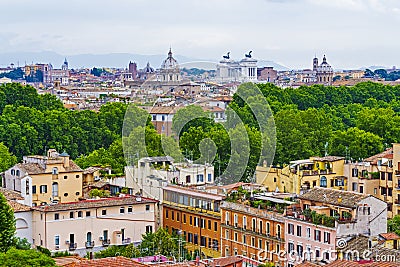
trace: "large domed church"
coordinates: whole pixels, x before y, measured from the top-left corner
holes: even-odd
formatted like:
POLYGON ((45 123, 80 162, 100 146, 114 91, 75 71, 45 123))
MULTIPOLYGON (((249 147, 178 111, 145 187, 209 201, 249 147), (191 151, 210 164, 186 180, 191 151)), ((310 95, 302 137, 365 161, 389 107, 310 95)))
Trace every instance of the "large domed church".
POLYGON ((181 81, 182 79, 181 77, 179 65, 177 61, 173 56, 172 52, 170 47, 170 49, 168 55, 168 56, 163 62, 160 69, 158 76, 158 81, 162 82, 163 83, 176 83, 181 81))

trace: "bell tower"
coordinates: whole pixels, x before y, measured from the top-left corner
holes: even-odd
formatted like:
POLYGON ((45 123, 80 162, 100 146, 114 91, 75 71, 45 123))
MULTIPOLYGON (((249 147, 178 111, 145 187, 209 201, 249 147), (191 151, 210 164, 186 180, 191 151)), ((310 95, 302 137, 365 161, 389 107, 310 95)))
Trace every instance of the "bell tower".
POLYGON ((318 66, 318 58, 315 56, 313 60, 313 71, 316 71, 318 66))

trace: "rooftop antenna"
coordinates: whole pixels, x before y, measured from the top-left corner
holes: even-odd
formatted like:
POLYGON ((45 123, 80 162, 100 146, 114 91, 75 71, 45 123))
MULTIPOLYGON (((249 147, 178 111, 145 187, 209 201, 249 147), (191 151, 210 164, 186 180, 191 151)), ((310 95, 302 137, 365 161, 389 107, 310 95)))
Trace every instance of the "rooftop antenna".
POLYGON ((349 160, 350 158, 350 151, 348 146, 346 146, 345 149, 345 156, 346 160, 349 160))

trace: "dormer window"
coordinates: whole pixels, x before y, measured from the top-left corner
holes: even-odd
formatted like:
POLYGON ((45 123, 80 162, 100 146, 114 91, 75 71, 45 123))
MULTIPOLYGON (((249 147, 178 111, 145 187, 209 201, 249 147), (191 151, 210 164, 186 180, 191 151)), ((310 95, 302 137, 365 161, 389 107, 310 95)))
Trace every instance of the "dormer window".
POLYGON ((52 172, 52 174, 58 174, 58 168, 57 167, 53 167, 52 172))

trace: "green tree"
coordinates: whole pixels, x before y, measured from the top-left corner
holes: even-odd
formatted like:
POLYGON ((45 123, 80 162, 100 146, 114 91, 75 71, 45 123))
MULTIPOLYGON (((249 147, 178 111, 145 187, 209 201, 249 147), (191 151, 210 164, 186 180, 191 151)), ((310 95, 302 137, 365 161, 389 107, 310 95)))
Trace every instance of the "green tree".
POLYGON ((214 119, 211 113, 203 111, 202 107, 193 105, 190 105, 177 111, 173 118, 172 126, 172 130, 177 134, 181 136, 186 132, 192 127, 202 127, 206 131, 211 128, 214 124, 214 119))
POLYGON ((400 235, 400 215, 395 215, 393 218, 389 219, 388 220, 387 227, 387 231, 390 232, 394 232, 399 235, 400 235))
POLYGON ((101 258, 114 257, 117 255, 132 258, 140 257, 141 255, 139 250, 134 244, 130 244, 126 246, 111 246, 104 250, 95 253, 95 258, 101 258))
POLYGON ((54 260, 50 257, 38 251, 33 249, 25 250, 19 250, 15 248, 11 248, 6 252, 0 253, 0 259, 1 265, 9 267, 49 267, 56 266, 54 260))
POLYGON ((2 193, 0 193, 0 248, 0 252, 6 252, 11 247, 15 245, 15 241, 14 237, 16 229, 15 222, 14 214, 12 209, 8 204, 6 199, 2 193))
POLYGON ((344 131, 337 131, 333 133, 332 140, 330 144, 330 148, 331 154, 341 156, 346 156, 346 150, 350 155, 352 159, 361 160, 372 155, 376 154, 380 152, 384 149, 382 138, 372 133, 361 130, 357 128, 350 128, 344 131))
POLYGON ((174 256, 178 256, 179 247, 178 243, 179 243, 177 238, 173 238, 168 232, 165 228, 160 228, 155 232, 148 232, 142 236, 142 241, 138 248, 142 253, 142 256, 154 255, 158 254, 161 255, 174 256))
POLYGON ((23 250, 27 250, 31 249, 31 245, 26 238, 15 237, 14 244, 15 242, 15 248, 23 250))
POLYGON ((9 152, 8 148, 1 142, 0 145, 0 172, 2 172, 6 170, 11 167, 17 163, 17 158, 9 152))

